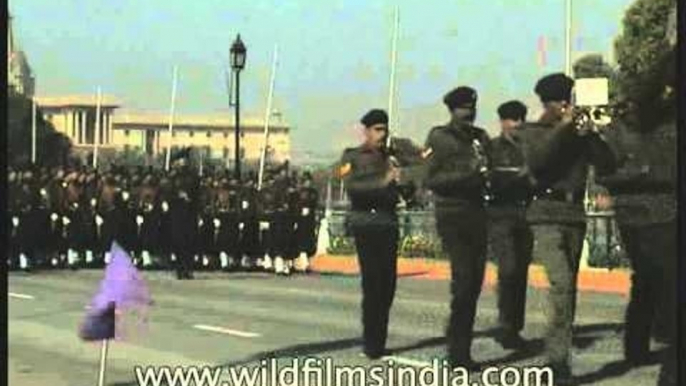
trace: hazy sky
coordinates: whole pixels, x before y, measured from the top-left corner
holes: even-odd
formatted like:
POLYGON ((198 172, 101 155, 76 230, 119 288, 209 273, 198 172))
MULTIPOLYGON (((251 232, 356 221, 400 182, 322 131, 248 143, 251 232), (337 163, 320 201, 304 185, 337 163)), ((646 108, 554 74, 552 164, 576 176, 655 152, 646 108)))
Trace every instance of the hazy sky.
MULTIPOLYGON (((401 134, 422 142, 430 127, 447 119, 441 100, 444 93, 455 86, 467 84, 479 90, 479 124, 496 134, 496 105, 514 97, 528 103, 534 114, 538 108, 532 89, 537 78, 546 73, 564 69, 564 0, 307 0, 136 0, 10 0, 17 40, 26 53, 37 78, 37 95, 80 94, 94 93, 97 86, 122 100, 126 109, 168 111, 173 66, 178 64, 180 73, 177 106, 179 114, 228 112, 224 70, 228 60, 228 48, 239 31, 248 49, 247 66, 241 77, 244 114, 264 116, 272 50, 278 43, 280 62, 276 80, 275 105, 292 125, 294 159, 303 159, 308 151, 317 154, 334 153, 356 142, 354 124, 368 108, 387 106, 393 9, 399 3, 401 22, 398 65, 399 118, 401 134), (542 67, 537 62, 538 37, 547 39, 547 65, 542 67)), ((599 52, 609 55, 629 0, 574 0, 574 50, 582 52, 599 52)))

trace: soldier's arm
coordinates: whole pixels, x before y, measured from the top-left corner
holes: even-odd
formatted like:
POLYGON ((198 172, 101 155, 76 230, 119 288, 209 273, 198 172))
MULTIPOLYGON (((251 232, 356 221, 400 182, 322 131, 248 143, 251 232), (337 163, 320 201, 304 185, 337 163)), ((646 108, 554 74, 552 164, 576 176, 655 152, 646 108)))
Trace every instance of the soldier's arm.
POLYGON ((617 170, 618 158, 618 154, 616 154, 617 149, 613 149, 608 142, 604 135, 599 133, 592 133, 588 135, 587 140, 589 152, 592 164, 595 165, 598 175, 609 175, 613 173, 617 170))
POLYGON ((448 194, 462 188, 471 188, 480 184, 480 174, 478 166, 471 158, 471 150, 467 149, 461 150, 457 160, 448 160, 448 152, 441 140, 440 135, 434 130, 429 135, 427 142, 427 148, 433 150, 427 161, 426 178, 425 183, 428 188, 437 193, 442 194, 448 194))

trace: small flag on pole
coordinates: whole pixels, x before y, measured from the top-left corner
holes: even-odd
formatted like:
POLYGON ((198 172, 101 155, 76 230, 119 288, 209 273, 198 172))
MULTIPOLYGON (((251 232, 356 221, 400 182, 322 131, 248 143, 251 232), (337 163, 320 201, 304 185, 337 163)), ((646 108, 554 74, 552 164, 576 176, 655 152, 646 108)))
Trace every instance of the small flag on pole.
POLYGON ((545 67, 547 64, 547 43, 546 39, 544 35, 540 35, 538 39, 537 53, 537 57, 538 65, 541 67, 545 67))
POLYGON ((111 260, 105 271, 105 278, 101 281, 99 290, 92 300, 88 311, 80 330, 80 336, 85 340, 93 340, 110 339, 121 336, 122 330, 113 322, 119 322, 123 316, 128 315, 135 316, 135 322, 140 325, 146 322, 147 309, 152 303, 147 286, 140 274, 135 267, 127 253, 114 241, 110 251, 111 260), (110 334, 110 327, 117 330, 110 334))

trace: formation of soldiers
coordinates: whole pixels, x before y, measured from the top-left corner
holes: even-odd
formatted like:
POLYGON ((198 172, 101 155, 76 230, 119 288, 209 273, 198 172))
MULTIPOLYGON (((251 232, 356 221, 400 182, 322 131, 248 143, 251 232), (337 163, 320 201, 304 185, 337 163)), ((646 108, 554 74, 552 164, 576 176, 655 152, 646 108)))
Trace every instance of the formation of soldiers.
MULTIPOLYGON (((557 72, 540 78, 534 89, 545 111, 537 121, 527 121, 527 107, 517 99, 502 104, 498 110, 502 132, 494 139, 474 124, 478 99, 476 90, 464 85, 445 94, 444 101, 450 115, 449 123, 430 129, 422 156, 425 164, 424 186, 434 192, 436 226, 444 251, 452 264, 450 316, 447 327, 447 358, 451 366, 477 370, 482 366, 472 359, 471 350, 477 306, 482 286, 489 245, 498 258, 498 289, 499 327, 494 337, 504 349, 524 350, 530 343, 520 335, 525 325, 527 274, 531 260, 537 260, 544 268, 550 283, 545 359, 558 385, 576 384, 571 367, 573 326, 576 312, 577 282, 588 215, 586 205, 609 206, 589 186, 590 176, 594 174, 615 198, 616 217, 624 237, 626 251, 633 269, 631 299, 627 308, 624 353, 628 368, 650 363, 652 336, 671 346, 665 358, 661 384, 671 384, 675 373, 676 279, 676 122, 673 108, 665 111, 664 119, 650 124, 628 116, 617 116, 609 127, 596 124, 585 109, 572 105, 574 79, 557 72)), ((343 153, 338 171, 345 180, 351 204, 349 220, 357 249, 362 279, 362 310, 364 353, 372 359, 385 355, 390 311, 396 287, 398 223, 396 210, 404 172, 387 149, 388 117, 384 110, 373 109, 361 118, 365 142, 343 153)), ((665 87, 665 101, 669 101, 669 87, 665 87)))
POLYGON ((7 259, 10 269, 103 267, 111 258, 109 251, 114 241, 129 251, 136 265, 145 269, 175 268, 180 279, 191 278, 193 270, 212 270, 265 269, 281 274, 308 270, 310 257, 315 254, 318 217, 318 193, 312 184, 312 176, 306 172, 300 176, 285 169, 270 172, 258 192, 253 175, 239 182, 225 170, 211 171, 202 177, 182 158, 175 161, 170 172, 139 167, 135 168, 113 167, 104 172, 83 168, 43 168, 29 167, 9 169, 9 218, 10 240, 7 259))

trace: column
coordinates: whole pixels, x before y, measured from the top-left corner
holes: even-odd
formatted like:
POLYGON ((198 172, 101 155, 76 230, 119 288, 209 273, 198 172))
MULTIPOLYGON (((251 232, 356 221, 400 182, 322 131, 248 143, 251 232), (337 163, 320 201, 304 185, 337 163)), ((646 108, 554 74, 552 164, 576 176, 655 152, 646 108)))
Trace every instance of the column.
POLYGON ((81 139, 81 143, 86 144, 88 143, 87 136, 87 111, 83 111, 81 112, 80 113, 80 127, 81 139))

